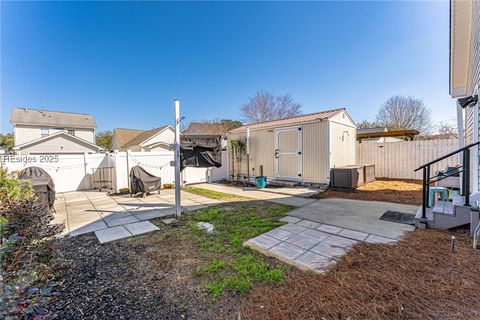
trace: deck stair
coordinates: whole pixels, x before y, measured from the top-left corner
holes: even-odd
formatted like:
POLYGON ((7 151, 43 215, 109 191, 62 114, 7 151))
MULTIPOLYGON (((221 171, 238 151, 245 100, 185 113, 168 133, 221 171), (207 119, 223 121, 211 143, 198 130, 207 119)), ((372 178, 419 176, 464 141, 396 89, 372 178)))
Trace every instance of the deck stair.
MULTIPOLYGON (((477 141, 427 163, 414 170, 415 172, 421 171, 423 175, 422 184, 422 205, 419 209, 416 216, 415 221, 417 228, 428 228, 447 229, 469 224, 471 229, 475 227, 478 223, 478 207, 474 204, 472 211, 471 202, 477 202, 475 198, 477 194, 471 195, 470 190, 470 175, 471 167, 470 154, 472 148, 478 148, 480 141, 477 141), (429 208, 430 187, 445 183, 445 180, 460 176, 461 188, 461 195, 454 197, 452 202, 446 201, 437 201, 433 208, 429 208), (434 173, 432 171, 432 166, 441 161, 450 157, 457 157, 461 154, 462 164, 453 168, 448 168, 446 171, 434 173)), ((475 163, 473 169, 478 171, 478 163, 475 163)))
MULTIPOLYGON (((427 228, 446 229, 457 227, 470 223, 471 211, 471 207, 463 205, 465 201, 463 196, 455 196, 453 201, 437 201, 433 207, 434 208, 427 208, 426 222, 427 228)), ((416 215, 417 227, 420 220, 421 220, 422 212, 422 207, 420 207, 416 215)))

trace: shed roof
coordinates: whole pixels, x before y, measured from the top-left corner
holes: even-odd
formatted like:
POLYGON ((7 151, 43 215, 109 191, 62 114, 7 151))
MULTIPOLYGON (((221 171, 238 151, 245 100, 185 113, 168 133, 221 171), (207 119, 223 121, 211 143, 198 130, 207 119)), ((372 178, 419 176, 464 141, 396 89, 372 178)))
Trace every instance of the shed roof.
POLYGON ((345 111, 345 108, 336 109, 319 112, 297 116, 283 119, 264 122, 246 125, 243 126, 230 131, 230 133, 235 133, 244 132, 248 128, 252 129, 251 130, 264 128, 269 127, 281 126, 300 123, 305 122, 317 120, 323 120, 328 119, 340 113, 341 112, 345 111))
POLYGON ((92 115, 88 114, 75 113, 55 111, 43 110, 24 108, 13 108, 10 121, 13 124, 36 125, 50 127, 61 127, 84 128, 96 128, 96 124, 92 115))

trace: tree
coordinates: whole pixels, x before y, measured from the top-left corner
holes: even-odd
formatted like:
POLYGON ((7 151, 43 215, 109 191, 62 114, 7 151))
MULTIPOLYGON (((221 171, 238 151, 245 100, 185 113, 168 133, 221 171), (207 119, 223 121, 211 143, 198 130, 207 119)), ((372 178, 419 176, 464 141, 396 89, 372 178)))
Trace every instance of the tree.
POLYGON ((365 129, 378 127, 380 126, 379 124, 375 122, 371 122, 365 119, 359 123, 357 123, 357 128, 360 129, 365 129))
POLYGON ((299 103, 295 102, 289 94, 282 95, 275 97, 271 92, 257 92, 254 96, 249 99, 249 101, 240 107, 240 117, 247 123, 254 123, 263 122, 287 118, 299 115, 302 107, 299 103))
POLYGON ((109 150, 111 149, 112 143, 113 134, 111 130, 104 130, 106 131, 101 131, 97 133, 96 138, 96 144, 104 149, 109 150))
POLYGON ((432 125, 431 112, 421 99, 413 97, 407 97, 398 95, 390 98, 381 106, 376 116, 376 122, 387 127, 390 130, 400 130, 415 129, 422 133, 429 133, 432 129, 432 125))
POLYGON ((456 121, 443 121, 439 123, 438 122, 437 129, 438 134, 442 135, 451 136, 457 136, 458 132, 456 123, 454 122, 456 121))
POLYGON ((0 132, 0 149, 8 150, 12 148, 14 144, 14 138, 12 133, 1 134, 0 132))

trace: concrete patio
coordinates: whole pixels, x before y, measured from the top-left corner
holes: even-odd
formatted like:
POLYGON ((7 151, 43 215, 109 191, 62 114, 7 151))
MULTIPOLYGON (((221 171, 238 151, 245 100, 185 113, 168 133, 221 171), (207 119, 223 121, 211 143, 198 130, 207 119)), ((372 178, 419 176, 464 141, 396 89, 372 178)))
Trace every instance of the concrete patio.
MULTIPOLYGON (((161 217, 172 216, 174 212, 174 190, 167 189, 158 194, 153 194, 144 198, 127 195, 109 196, 106 192, 88 191, 80 191, 57 194, 55 205, 55 218, 54 223, 65 223, 64 235, 77 236, 85 233, 94 232, 101 243, 107 242, 157 230, 158 228, 147 220, 161 217)), ((219 203, 219 201, 185 192, 182 192, 182 208, 187 211, 200 209, 219 203)))
POLYGON ((394 211, 414 214, 419 210, 417 206, 399 204, 386 202, 354 200, 334 198, 328 198, 315 201, 305 206, 293 210, 288 213, 289 216, 310 220, 319 223, 332 225, 343 228, 350 229, 387 238, 396 239, 402 238, 405 232, 415 229, 414 227, 406 224, 396 223, 380 220, 380 217, 387 211, 394 211))

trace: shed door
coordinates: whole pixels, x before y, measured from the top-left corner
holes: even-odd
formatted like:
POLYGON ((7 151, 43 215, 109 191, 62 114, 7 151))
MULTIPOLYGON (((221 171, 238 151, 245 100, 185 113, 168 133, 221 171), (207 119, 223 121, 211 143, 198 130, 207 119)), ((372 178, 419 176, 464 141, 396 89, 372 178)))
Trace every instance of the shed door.
POLYGON ((300 180, 302 171, 302 132, 300 126, 278 129, 275 130, 275 170, 277 178, 291 179, 300 180))

